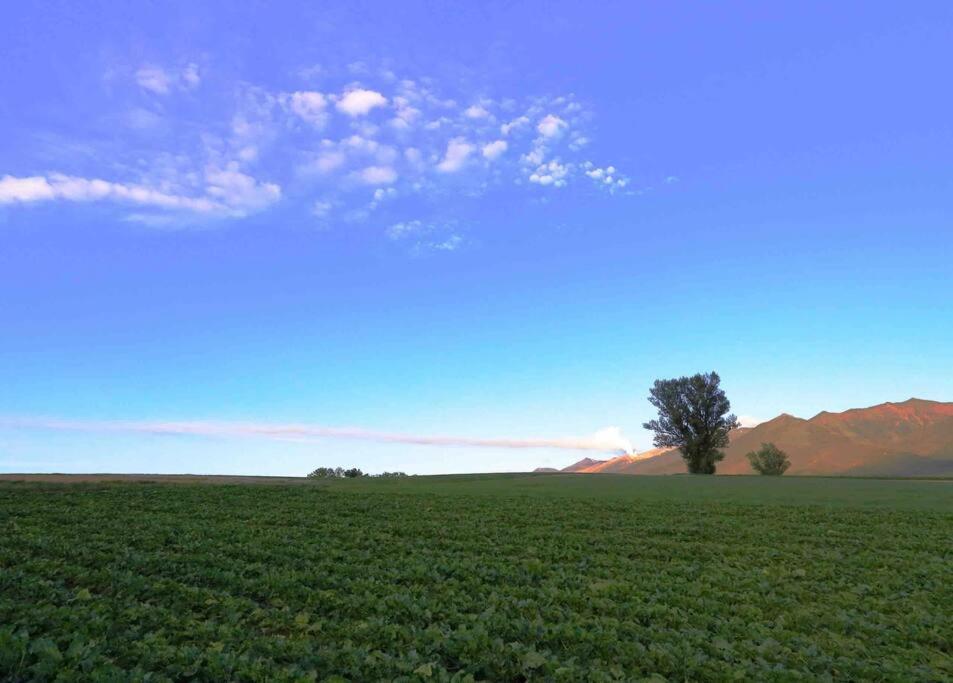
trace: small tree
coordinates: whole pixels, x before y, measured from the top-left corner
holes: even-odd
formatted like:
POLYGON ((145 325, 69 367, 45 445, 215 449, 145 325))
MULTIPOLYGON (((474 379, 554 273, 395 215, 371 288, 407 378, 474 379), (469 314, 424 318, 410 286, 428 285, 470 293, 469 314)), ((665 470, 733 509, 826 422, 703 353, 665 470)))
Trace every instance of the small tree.
POLYGON ((334 469, 325 467, 319 467, 314 470, 307 475, 308 478, 336 478, 337 476, 334 469))
POLYGON ((650 392, 649 402, 658 409, 659 418, 643 424, 644 428, 655 431, 654 443, 655 447, 679 447, 690 474, 715 474, 715 462, 725 458, 720 449, 728 445, 728 435, 730 430, 738 426, 735 416, 729 413, 730 403, 720 385, 720 378, 716 372, 666 380, 656 380, 650 392))
POLYGON ((349 478, 358 478, 364 476, 362 471, 358 468, 351 468, 344 471, 344 477, 349 478))
POLYGON ((791 464, 785 452, 776 447, 774 443, 762 443, 760 450, 747 453, 746 455, 753 469, 761 475, 781 476, 789 468, 791 464))

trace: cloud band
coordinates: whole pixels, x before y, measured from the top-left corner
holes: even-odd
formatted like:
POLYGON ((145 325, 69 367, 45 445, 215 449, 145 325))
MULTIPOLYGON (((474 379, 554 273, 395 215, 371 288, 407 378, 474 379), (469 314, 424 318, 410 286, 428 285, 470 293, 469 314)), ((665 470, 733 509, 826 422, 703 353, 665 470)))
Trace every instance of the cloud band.
POLYGON ((557 449, 606 452, 620 454, 633 453, 633 446, 617 427, 608 427, 588 436, 571 438, 496 438, 398 433, 351 427, 342 428, 300 423, 263 423, 208 421, 118 421, 66 420, 50 418, 1 418, 0 426, 4 428, 67 431, 107 434, 113 433, 235 438, 260 438, 285 441, 310 441, 330 438, 419 445, 488 448, 523 449, 557 449))

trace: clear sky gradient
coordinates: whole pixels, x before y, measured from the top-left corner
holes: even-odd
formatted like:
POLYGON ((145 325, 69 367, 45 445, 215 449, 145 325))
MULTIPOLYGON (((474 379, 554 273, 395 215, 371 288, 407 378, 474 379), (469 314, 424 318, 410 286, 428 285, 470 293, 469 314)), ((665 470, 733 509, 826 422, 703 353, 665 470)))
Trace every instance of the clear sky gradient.
POLYGON ((321 464, 416 472, 516 470, 563 465, 600 450, 393 442, 378 434, 480 440, 582 440, 613 426, 639 450, 650 448, 648 389, 654 379, 717 369, 736 412, 752 420, 922 398, 953 401, 953 3, 929 3, 466 3, 83 3, 17 3, 3 9, 0 33, 0 470, 302 474, 321 464), (379 436, 262 436, 249 424, 368 429, 379 436), (166 433, 155 427, 173 422, 228 422, 228 429, 166 433))

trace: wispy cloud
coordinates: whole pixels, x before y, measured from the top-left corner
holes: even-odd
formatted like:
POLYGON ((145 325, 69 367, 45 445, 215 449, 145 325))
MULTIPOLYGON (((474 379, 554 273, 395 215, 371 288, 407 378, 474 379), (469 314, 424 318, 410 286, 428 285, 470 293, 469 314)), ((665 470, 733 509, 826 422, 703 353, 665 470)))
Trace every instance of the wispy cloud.
POLYGON ((139 87, 154 94, 166 96, 170 94, 174 89, 189 90, 197 88, 202 80, 198 64, 191 62, 179 70, 172 70, 154 65, 143 65, 136 70, 134 75, 135 81, 139 87))
POLYGON ((151 66, 143 66, 136 71, 136 81, 140 87, 157 94, 164 95, 169 93, 172 80, 165 70, 159 67, 151 66))
MULTIPOLYGON (((379 227, 418 220, 428 223, 435 214, 466 221, 464 204, 447 202, 450 195, 476 197, 497 191, 526 194, 528 200, 572 186, 616 195, 630 180, 610 163, 598 164, 582 155, 592 136, 589 110, 573 95, 512 99, 483 96, 465 106, 466 93, 448 97, 433 80, 401 78, 391 71, 352 66, 336 81, 327 70, 302 72, 300 90, 277 91, 247 83, 217 83, 193 61, 174 67, 148 64, 126 74, 129 91, 116 118, 127 126, 115 132, 119 141, 98 155, 99 169, 78 158, 74 168, 35 168, 0 178, 0 203, 30 205, 45 202, 107 202, 134 207, 124 218, 152 225, 164 225, 179 220, 240 218, 283 201, 330 226, 339 220, 387 220, 379 227), (176 114, 201 102, 204 119, 176 118, 176 114), (383 187, 394 189, 386 197, 377 190, 383 187), (381 199, 401 198, 385 205, 381 199)), ((448 235, 433 241, 433 250, 455 251, 463 241, 448 235)))
POLYGON ((272 183, 262 183, 231 166, 223 169, 212 167, 206 169, 204 195, 192 196, 162 190, 139 184, 118 183, 96 178, 85 178, 54 173, 46 176, 17 177, 4 175, 0 180, 0 204, 29 203, 57 200, 79 202, 109 201, 162 209, 179 212, 238 217, 271 204, 281 196, 281 187, 272 183))
POLYGON ((342 439, 405 444, 483 448, 534 449, 558 449, 623 454, 634 453, 633 446, 617 427, 608 427, 588 436, 563 438, 540 437, 530 438, 511 438, 397 433, 353 427, 332 427, 300 423, 270 423, 203 421, 120 421, 66 420, 50 418, 9 418, 0 418, 0 427, 10 429, 50 430, 105 434, 141 434, 228 438, 246 438, 280 440, 305 440, 342 439))

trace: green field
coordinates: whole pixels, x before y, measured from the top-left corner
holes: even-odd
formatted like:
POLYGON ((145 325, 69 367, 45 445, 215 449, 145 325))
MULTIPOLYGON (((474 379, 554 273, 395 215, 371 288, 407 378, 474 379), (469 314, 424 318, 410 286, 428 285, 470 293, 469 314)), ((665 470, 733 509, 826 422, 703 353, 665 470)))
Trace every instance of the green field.
POLYGON ((474 475, 269 486, 147 483, 73 484, 0 483, 0 680, 416 680, 559 681, 662 680, 951 680, 953 668, 953 482, 733 477, 640 477, 601 475, 474 475))

